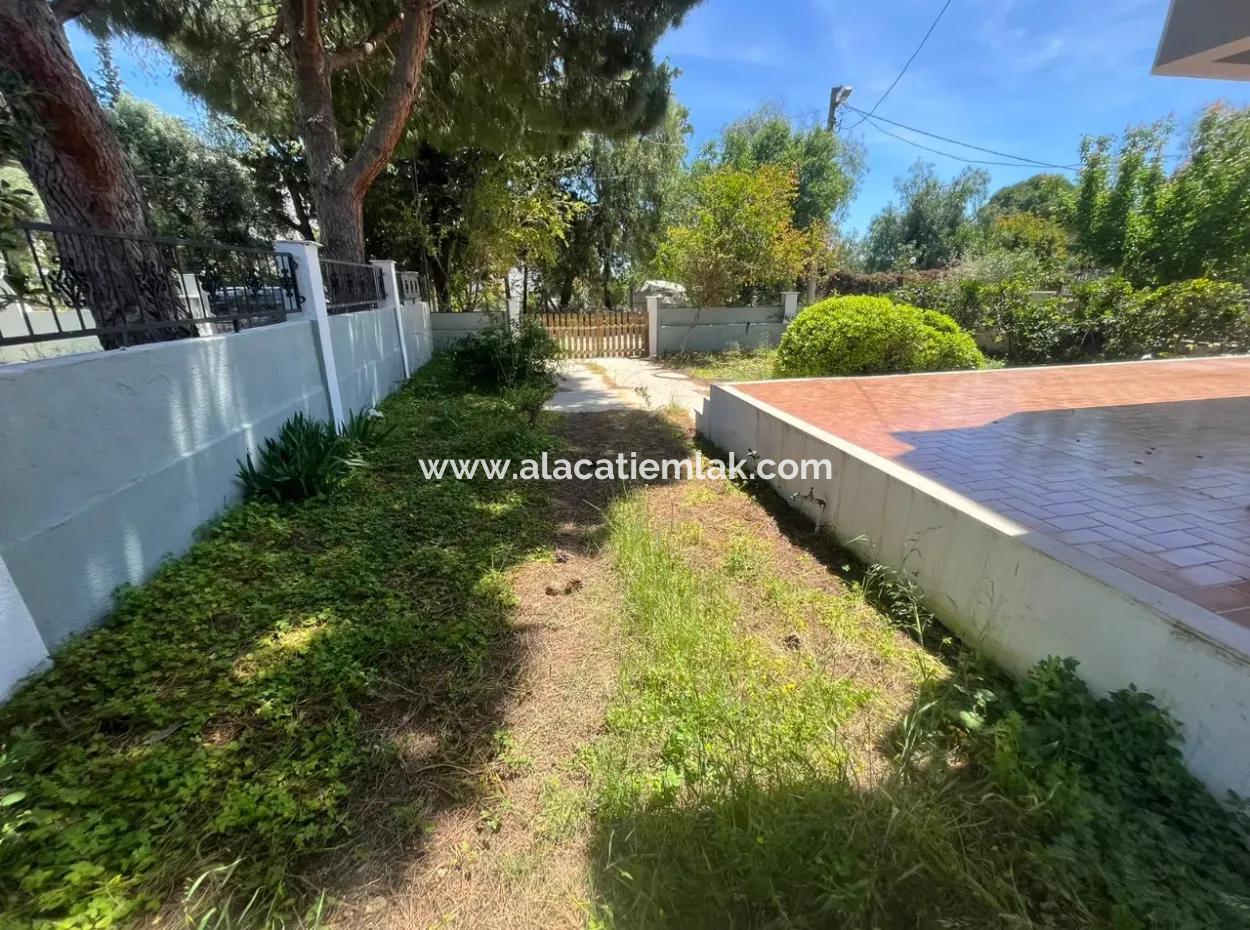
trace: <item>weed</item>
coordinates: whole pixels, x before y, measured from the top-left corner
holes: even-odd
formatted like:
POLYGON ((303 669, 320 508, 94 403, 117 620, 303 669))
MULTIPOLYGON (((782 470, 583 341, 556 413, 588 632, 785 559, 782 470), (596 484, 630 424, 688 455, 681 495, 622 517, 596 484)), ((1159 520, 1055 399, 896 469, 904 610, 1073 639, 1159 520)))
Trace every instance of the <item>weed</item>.
POLYGON ((1152 930, 1250 926, 1250 860, 1246 817, 1215 802, 1181 764, 1175 724, 1146 696, 1131 690, 1099 699, 1081 683, 1071 662, 1046 661, 1018 686, 1004 680, 953 644, 924 608, 916 589, 881 570, 866 572, 863 593, 919 644, 893 647, 925 656, 911 697, 885 738, 886 770, 864 784, 848 762, 842 734, 868 696, 859 685, 829 677, 800 652, 770 652, 745 632, 726 579, 755 590, 786 617, 819 617, 835 635, 873 642, 853 600, 773 579, 766 563, 754 566, 732 545, 725 571, 692 566, 675 557, 675 530, 654 526, 636 499, 612 511, 610 547, 625 599, 624 623, 633 643, 604 735, 588 753, 598 893, 591 927, 1066 927, 1152 930))
MULTIPOLYGON (((51 670, 27 684, 0 713, 0 926, 80 928, 136 923, 173 901, 194 878, 226 864, 229 882, 205 879, 189 904, 194 921, 214 913, 221 927, 292 924, 320 897, 307 878, 331 848, 350 858, 367 826, 362 819, 372 806, 387 821, 386 798, 372 805, 380 774, 395 766, 406 731, 380 721, 422 715, 412 727, 445 732, 461 765, 488 752, 493 710, 512 636, 507 568, 549 544, 547 489, 534 483, 422 480, 411 450, 435 457, 529 457, 551 447, 551 438, 517 423, 499 398, 464 391, 438 359, 381 406, 396 438, 375 450, 380 468, 357 471, 341 492, 292 508, 255 500, 239 506, 203 534, 192 550, 122 597, 109 623, 63 648, 51 670)), ((397 815, 420 829, 423 807, 410 792, 392 801, 397 815)))

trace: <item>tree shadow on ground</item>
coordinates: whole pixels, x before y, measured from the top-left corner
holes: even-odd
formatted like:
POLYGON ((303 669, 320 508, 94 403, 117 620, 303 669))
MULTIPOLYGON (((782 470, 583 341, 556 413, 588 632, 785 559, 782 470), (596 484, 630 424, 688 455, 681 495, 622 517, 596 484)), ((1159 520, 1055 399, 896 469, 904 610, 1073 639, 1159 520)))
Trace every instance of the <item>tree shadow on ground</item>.
MULTIPOLYGON (((476 773, 500 750, 494 737, 528 655, 512 618, 516 607, 507 574, 511 568, 562 545, 593 546, 599 537, 603 489, 587 488, 587 504, 551 514, 551 490, 538 483, 422 478, 417 459, 534 457, 557 446, 550 434, 531 429, 502 400, 449 390, 436 364, 382 405, 394 434, 340 494, 294 506, 244 504, 204 531, 195 548, 122 597, 110 623, 66 647, 50 672, 32 682, 0 711, 0 732, 7 733, 0 780, 8 796, 0 817, 17 828, 0 850, 0 868, 19 879, 0 887, 0 923, 18 925, 56 919, 77 926, 106 917, 121 925, 144 921, 154 910, 167 925, 181 925, 186 912, 236 924, 296 923, 307 908, 392 877, 423 856, 432 821, 475 804, 484 788, 476 773)), ((595 443, 619 430, 567 430, 573 449, 598 454, 595 443)), ((644 436, 679 433, 629 411, 618 417, 641 423, 644 436)))

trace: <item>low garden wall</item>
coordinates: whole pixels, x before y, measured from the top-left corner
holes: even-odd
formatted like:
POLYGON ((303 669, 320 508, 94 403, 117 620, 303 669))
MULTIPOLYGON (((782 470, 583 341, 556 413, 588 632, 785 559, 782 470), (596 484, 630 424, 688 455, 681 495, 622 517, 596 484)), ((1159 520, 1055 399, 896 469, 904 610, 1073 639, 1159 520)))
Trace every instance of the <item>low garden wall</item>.
POLYGON ((1030 533, 1005 518, 920 475, 725 385, 714 385, 697 427, 716 446, 746 459, 749 449, 767 459, 828 459, 832 464, 831 480, 773 480, 773 488, 867 562, 883 564, 918 584, 932 610, 950 630, 1017 677, 1048 656, 1070 656, 1080 660, 1080 674, 1091 686, 1108 691, 1134 685, 1155 695, 1183 726, 1187 763, 1214 791, 1250 792, 1250 745, 1245 738, 1250 702, 1250 630, 1231 624, 1185 600, 1056 541, 1030 533))
MULTIPOLYGON (((314 318, 307 314, 234 334, 166 342, 124 350, 80 354, 0 366, 0 488, 0 635, 6 644, 50 650, 107 616, 119 585, 142 583, 166 558, 187 550, 197 528, 239 500, 237 463, 298 411, 325 421, 331 415, 329 370, 335 369, 345 414, 369 407, 390 393, 406 375, 400 328, 411 371, 428 359, 433 349, 426 308, 421 304, 328 316, 334 366, 326 365, 314 318), (3 603, 9 594, 29 612, 25 621, 3 603), (31 618, 40 643, 29 642, 31 618)), ((33 666, 28 655, 21 662, 0 664, 0 698, 33 666)))
POLYGON ((487 328, 495 321, 502 321, 505 315, 501 312, 475 311, 473 312, 438 312, 430 314, 434 351, 441 351, 472 335, 487 328))
POLYGON ((773 347, 779 344, 786 325, 782 306, 766 307, 720 308, 659 308, 658 345, 657 352, 662 355, 683 352, 718 352, 733 348, 748 350, 773 347))

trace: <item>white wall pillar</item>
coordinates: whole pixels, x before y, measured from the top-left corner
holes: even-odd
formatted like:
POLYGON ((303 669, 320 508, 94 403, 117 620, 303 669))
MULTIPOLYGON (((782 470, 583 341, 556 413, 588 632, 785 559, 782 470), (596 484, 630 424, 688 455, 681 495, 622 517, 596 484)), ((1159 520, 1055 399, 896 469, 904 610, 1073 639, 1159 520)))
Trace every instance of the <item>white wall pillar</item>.
POLYGON ((657 357, 659 353, 659 296, 650 296, 645 299, 648 324, 648 347, 650 357, 657 357))
POLYGON ((325 290, 321 272, 318 242, 278 239, 274 244, 275 251, 290 256, 294 259, 293 273, 302 303, 301 314, 312 321, 319 347, 321 365, 332 421, 340 428, 346 421, 344 407, 333 352, 325 290))
POLYGON ((2 557, 0 557, 0 642, 4 643, 0 651, 0 702, 12 694, 21 680, 47 663, 49 656, 43 640, 24 601, 13 580, 2 557))
POLYGON ((405 378, 411 376, 412 370, 408 354, 404 330, 401 296, 395 262, 390 260, 373 260, 369 263, 380 271, 385 296, 378 309, 392 311, 394 316, 405 378))
POLYGON ((783 304, 783 319, 787 322, 794 319, 797 314, 799 293, 795 291, 782 292, 783 304))
POLYGON ((521 299, 514 297, 507 300, 507 317, 508 325, 514 333, 519 331, 521 319, 521 299))

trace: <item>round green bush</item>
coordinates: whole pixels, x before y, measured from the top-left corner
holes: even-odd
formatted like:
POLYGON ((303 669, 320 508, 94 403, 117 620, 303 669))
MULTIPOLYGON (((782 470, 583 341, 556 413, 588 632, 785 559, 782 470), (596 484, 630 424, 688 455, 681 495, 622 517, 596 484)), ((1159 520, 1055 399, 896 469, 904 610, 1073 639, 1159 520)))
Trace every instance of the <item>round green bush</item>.
POLYGON ((972 339, 953 319, 939 312, 893 302, 886 297, 834 297, 806 307, 788 327, 780 343, 775 365, 775 374, 786 377, 854 375, 982 368, 986 361, 972 339))

